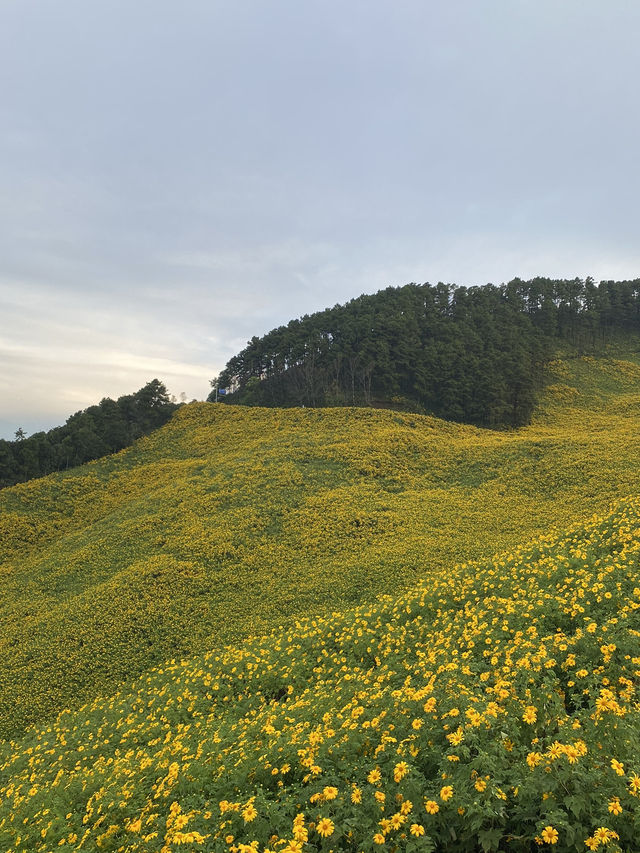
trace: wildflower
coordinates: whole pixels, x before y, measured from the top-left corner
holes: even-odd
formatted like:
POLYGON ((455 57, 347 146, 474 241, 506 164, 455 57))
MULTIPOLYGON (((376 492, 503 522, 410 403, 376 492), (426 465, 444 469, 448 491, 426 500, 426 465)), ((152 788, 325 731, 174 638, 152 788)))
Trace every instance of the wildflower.
POLYGON ((351 797, 351 803, 358 804, 362 802, 362 792, 360 788, 355 785, 352 790, 351 797))
POLYGON ((375 833, 373 837, 373 840, 375 844, 381 845, 385 843, 385 836, 380 833, 375 833))
POLYGON ((542 839, 547 843, 553 845, 557 843, 559 836, 557 830, 553 826, 549 825, 544 828, 541 834, 542 839))
POLYGON ((394 773, 394 782, 398 783, 407 775, 409 768, 406 762, 402 761, 395 765, 393 773, 394 773))
POLYGON ((430 814, 436 814, 439 810, 439 804, 432 800, 428 800, 424 802, 426 811, 430 814))
POLYGON ((464 739, 464 732, 460 726, 456 731, 451 733, 446 736, 452 745, 456 746, 460 744, 464 739))
POLYGON ((613 836, 612 831, 605 827, 599 827, 594 833, 594 839, 599 843, 606 845, 613 836))
POLYGON ((622 807, 618 798, 615 798, 608 802, 608 811, 613 814, 617 816, 623 811, 622 807))
POLYGON ((252 821, 256 818, 258 813, 252 803, 250 803, 243 809, 242 814, 245 823, 248 823, 252 821))
POLYGON ((415 823, 411 825, 410 830, 411 834, 417 837, 424 836, 425 832, 424 826, 420 824, 415 823))
POLYGON ((445 786, 441 788, 440 795, 441 799, 445 802, 452 798, 453 794, 453 786, 445 786))
POLYGON ((395 813, 390 817, 391 827, 395 830, 399 829, 403 824, 406 818, 400 813, 395 813))
POLYGON ((539 764, 543 761, 543 756, 538 752, 532 752, 528 754, 526 760, 529 767, 532 770, 539 764))
POLYGON ((475 783, 475 788, 480 792, 486 791, 485 790, 487 786, 486 781, 482 780, 483 779, 478 779, 475 783))
POLYGON ((331 786, 326 786, 323 790, 323 796, 325 800, 329 801, 335 799, 338 795, 338 788, 331 786))
POLYGON ((367 777, 367 781, 372 784, 377 784, 381 778, 381 774, 380 769, 376 767, 369 773, 367 777))
POLYGON ((623 763, 615 759, 611 759, 611 768, 615 771, 617 775, 624 776, 624 767, 623 763))
POLYGON ((523 720, 528 724, 532 724, 536 722, 537 718, 537 709, 533 706, 527 706, 523 715, 523 720))
POLYGON ((334 825, 333 821, 328 818, 320 818, 316 825, 316 830, 323 838, 328 837, 332 835, 334 831, 334 825))

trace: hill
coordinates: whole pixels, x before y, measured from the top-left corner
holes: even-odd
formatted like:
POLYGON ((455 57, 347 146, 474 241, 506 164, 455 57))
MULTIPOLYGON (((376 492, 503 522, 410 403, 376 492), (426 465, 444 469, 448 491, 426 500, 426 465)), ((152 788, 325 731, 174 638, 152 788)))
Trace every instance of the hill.
POLYGON ((445 419, 494 428, 529 424, 539 396, 545 367, 559 347, 571 347, 581 354, 599 354, 618 337, 640 332, 640 280, 630 281, 557 280, 536 278, 526 282, 516 279, 504 285, 465 288, 441 283, 389 288, 304 317, 250 340, 212 383, 214 399, 222 387, 225 401, 249 405, 286 406, 372 405, 431 414, 445 419))
POLYGON ((81 708, 0 747, 0 838, 6 850, 169 851, 181 849, 238 853, 343 850, 529 851, 552 846, 559 851, 594 849, 636 851, 640 801, 639 614, 640 499, 633 498, 559 536, 544 536, 492 559, 436 570, 425 560, 419 566, 424 580, 409 592, 327 617, 293 619, 267 636, 187 660, 171 660, 124 691, 81 708))
POLYGON ((0 615, 0 734, 19 735, 29 723, 52 719, 62 708, 74 708, 165 661, 231 643, 312 614, 318 616, 387 594, 397 595, 423 577, 449 571, 455 564, 484 557, 606 508, 611 500, 638 492, 640 368, 636 342, 612 358, 557 360, 546 396, 532 426, 512 432, 493 432, 413 414, 357 408, 313 409, 268 409, 190 404, 179 409, 168 424, 117 455, 0 492, 0 573, 3 585, 0 615))

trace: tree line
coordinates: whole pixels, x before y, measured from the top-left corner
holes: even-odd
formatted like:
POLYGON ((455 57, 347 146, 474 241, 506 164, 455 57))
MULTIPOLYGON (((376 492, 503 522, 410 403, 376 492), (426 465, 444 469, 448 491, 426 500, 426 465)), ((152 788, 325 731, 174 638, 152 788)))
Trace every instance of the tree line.
POLYGON ((292 321, 260 337, 253 337, 242 351, 230 359, 221 374, 213 380, 210 400, 215 399, 216 388, 228 391, 223 401, 248 405, 287 406, 379 405, 431 413, 443 418, 489 427, 519 426, 529 422, 543 378, 544 367, 561 340, 571 344, 580 352, 595 351, 621 332, 640 329, 640 280, 595 283, 593 279, 554 280, 536 277, 528 281, 516 279, 500 286, 465 287, 447 284, 410 284, 386 289, 292 321))
POLYGON ((166 423, 178 406, 170 399, 165 385, 156 378, 135 393, 115 399, 105 398, 98 404, 71 415, 64 425, 45 432, 38 432, 28 437, 20 427, 17 431, 15 441, 0 440, 0 488, 82 464, 131 445, 135 440, 166 423))

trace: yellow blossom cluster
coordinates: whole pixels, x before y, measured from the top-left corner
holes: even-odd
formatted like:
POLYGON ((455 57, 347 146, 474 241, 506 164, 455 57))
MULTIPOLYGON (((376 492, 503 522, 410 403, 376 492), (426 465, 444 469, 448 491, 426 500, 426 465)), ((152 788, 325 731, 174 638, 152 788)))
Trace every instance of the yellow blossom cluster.
POLYGON ((242 853, 411 850, 414 843, 437 849, 528 851, 539 844, 564 853, 578 849, 633 850, 640 813, 640 650, 640 498, 629 498, 561 534, 548 534, 494 557, 429 573, 409 591, 341 612, 295 619, 266 635, 188 658, 170 660, 110 698, 95 700, 0 746, 0 850, 45 853, 59 849, 132 853, 170 853, 177 849, 242 853))

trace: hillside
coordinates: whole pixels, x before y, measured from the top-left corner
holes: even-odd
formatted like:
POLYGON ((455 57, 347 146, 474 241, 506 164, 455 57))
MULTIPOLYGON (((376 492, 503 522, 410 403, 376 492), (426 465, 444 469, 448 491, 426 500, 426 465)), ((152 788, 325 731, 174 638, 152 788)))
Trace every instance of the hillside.
POLYGON ((558 348, 572 347, 581 354, 600 355, 618 338, 640 333, 640 281, 557 280, 538 277, 525 282, 518 278, 499 286, 468 287, 452 285, 411 284, 388 288, 303 317, 250 340, 212 383, 214 397, 222 387, 225 401, 250 405, 281 406, 301 405, 316 406, 370 405, 429 414, 446 419, 492 428, 528 425, 538 402, 545 369, 558 348))
POLYGON ((236 853, 321 851, 434 850, 462 853, 503 850, 527 853, 533 849, 635 851, 640 810, 639 612, 640 499, 635 498, 558 536, 546 536, 490 559, 435 571, 427 560, 418 566, 425 579, 407 593, 330 616, 291 620, 270 635, 187 660, 171 660, 119 694, 96 701, 0 748, 0 841, 6 850, 169 851, 180 849, 236 853))
POLYGON ((638 492, 640 358, 634 344, 612 358, 555 361, 553 378, 532 425, 514 432, 491 432, 418 415, 358 408, 314 409, 267 409, 193 404, 182 407, 167 425, 117 455, 0 492, 0 572, 4 590, 0 608, 0 734, 17 735, 31 722, 52 719, 61 708, 74 708, 165 661, 233 643, 309 615, 318 616, 407 589, 420 578, 436 578, 456 564, 488 556, 607 508, 611 500, 638 492))

